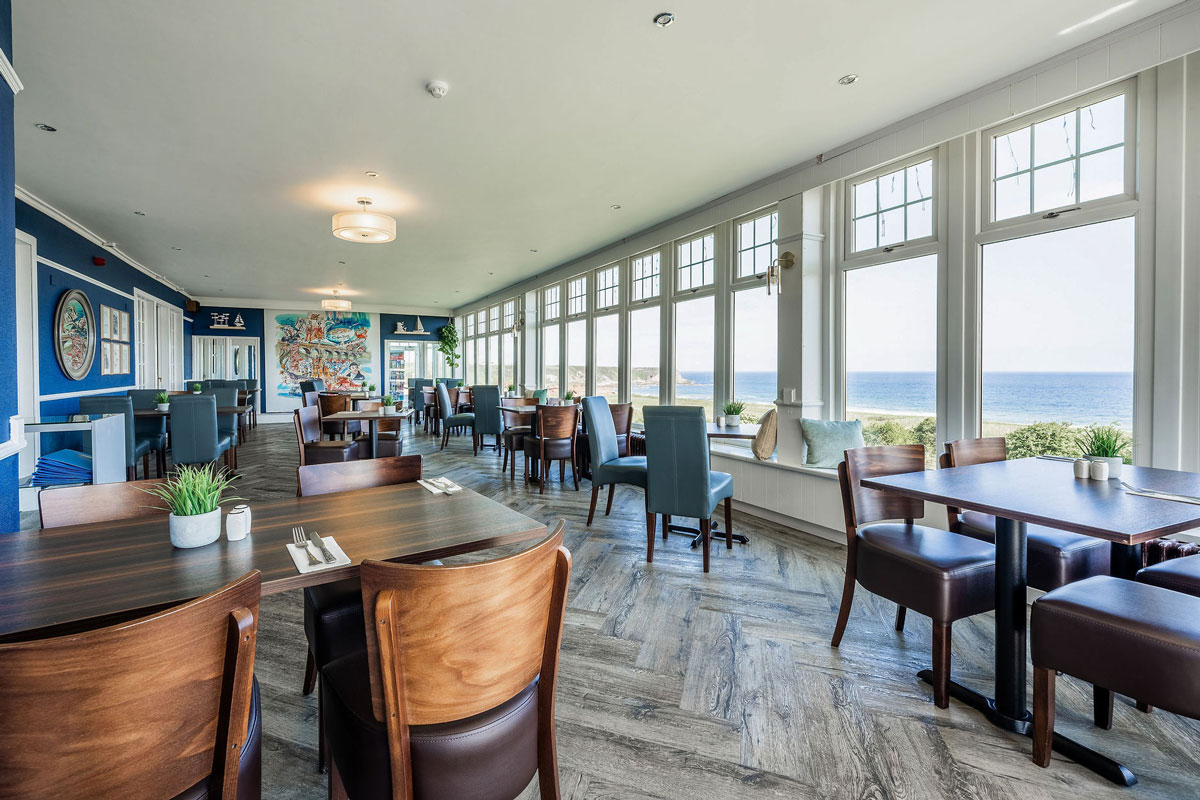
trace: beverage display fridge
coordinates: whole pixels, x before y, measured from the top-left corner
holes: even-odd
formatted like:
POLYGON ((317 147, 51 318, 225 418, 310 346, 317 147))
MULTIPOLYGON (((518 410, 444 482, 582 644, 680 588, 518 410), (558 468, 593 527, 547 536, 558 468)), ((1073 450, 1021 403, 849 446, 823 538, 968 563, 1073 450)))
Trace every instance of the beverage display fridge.
POLYGON ((405 405, 408 399, 408 380, 417 376, 419 368, 418 352, 419 342, 387 341, 385 357, 385 378, 384 385, 385 393, 392 395, 399 407, 405 405))

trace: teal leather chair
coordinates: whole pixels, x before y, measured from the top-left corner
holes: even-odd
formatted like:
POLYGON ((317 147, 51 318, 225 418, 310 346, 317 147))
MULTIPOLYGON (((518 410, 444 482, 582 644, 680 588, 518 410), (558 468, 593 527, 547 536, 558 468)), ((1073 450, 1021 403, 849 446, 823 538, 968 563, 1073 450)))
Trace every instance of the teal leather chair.
POLYGON ((582 406, 585 427, 588 432, 588 443, 591 471, 592 491, 587 524, 592 525, 600 487, 607 485, 609 489, 605 517, 610 514, 616 484, 625 484, 639 487, 643 489, 647 488, 647 460, 645 456, 620 456, 619 444, 610 408, 604 396, 583 397, 582 406))
POLYGON ((433 386, 433 379, 419 378, 410 379, 409 392, 409 397, 411 406, 414 410, 414 423, 421 423, 424 412, 424 406, 422 390, 425 387, 429 387, 433 386))
POLYGON ((217 401, 213 394, 177 395, 171 397, 170 408, 171 442, 172 460, 175 465, 188 464, 207 464, 215 462, 222 454, 226 453, 226 466, 232 468, 229 453, 231 442, 230 437, 219 433, 216 413, 217 401))
POLYGON ((472 391, 472 403, 474 407, 474 435, 476 454, 479 448, 484 447, 483 437, 487 435, 494 435, 496 454, 500 455, 500 439, 503 428, 500 415, 500 391, 498 386, 473 386, 472 391))
POLYGON ((441 449, 445 449, 451 429, 471 429, 474 433, 475 414, 470 412, 452 413, 448 390, 445 383, 439 382, 436 387, 438 395, 441 418, 442 436, 441 449))
MULTIPOLYGON (((150 440, 150 450, 156 453, 156 468, 158 477, 162 477, 166 469, 165 455, 168 445, 167 420, 165 416, 153 417, 135 418, 135 438, 150 440)), ((133 389, 126 391, 132 402, 134 410, 149 410, 157 408, 156 397, 163 389, 133 389)))
POLYGON ((126 443, 127 480, 137 480, 137 463, 140 458, 143 462, 143 478, 149 478, 149 453, 158 439, 147 437, 138 437, 136 431, 133 402, 129 396, 83 396, 79 400, 79 413, 87 415, 121 414, 125 416, 124 422, 126 443))
POLYGON ((647 562, 652 561, 657 518, 658 513, 663 515, 663 535, 666 540, 671 516, 693 517, 699 520, 703 554, 703 570, 708 573, 710 559, 711 517, 720 501, 725 500, 725 535, 727 548, 731 549, 733 541, 731 503, 733 492, 733 480, 730 474, 711 470, 705 413, 703 407, 669 406, 647 406, 643 409, 647 470, 647 562))

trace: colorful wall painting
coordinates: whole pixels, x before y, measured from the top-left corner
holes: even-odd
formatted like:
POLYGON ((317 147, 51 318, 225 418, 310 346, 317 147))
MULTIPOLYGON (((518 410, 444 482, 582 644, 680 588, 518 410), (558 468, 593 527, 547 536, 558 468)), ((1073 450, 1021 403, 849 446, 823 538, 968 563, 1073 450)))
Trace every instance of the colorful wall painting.
POLYGON ((268 403, 268 411, 292 409, 300 405, 299 381, 317 379, 323 380, 327 389, 333 391, 361 390, 375 381, 375 348, 378 337, 373 331, 375 315, 355 312, 271 312, 274 330, 274 365, 277 370, 277 380, 268 403))
POLYGON ((86 295, 80 290, 71 290, 64 293, 57 305, 54 318, 55 332, 55 353, 60 367, 65 375, 72 380, 80 380, 87 376, 95 355, 97 335, 96 322, 92 307, 86 295))

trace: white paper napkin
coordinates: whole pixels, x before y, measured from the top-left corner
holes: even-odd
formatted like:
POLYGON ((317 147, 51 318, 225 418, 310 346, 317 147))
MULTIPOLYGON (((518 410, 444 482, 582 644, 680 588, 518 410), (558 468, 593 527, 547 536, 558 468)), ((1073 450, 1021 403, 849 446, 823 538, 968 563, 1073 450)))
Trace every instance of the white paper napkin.
POLYGON ((333 537, 325 536, 323 540, 326 546, 335 557, 335 561, 331 563, 326 563, 321 553, 317 547, 310 543, 307 549, 321 562, 316 565, 310 564, 305 553, 305 548, 291 543, 285 545, 299 573, 303 574, 351 564, 351 560, 342 550, 333 537))

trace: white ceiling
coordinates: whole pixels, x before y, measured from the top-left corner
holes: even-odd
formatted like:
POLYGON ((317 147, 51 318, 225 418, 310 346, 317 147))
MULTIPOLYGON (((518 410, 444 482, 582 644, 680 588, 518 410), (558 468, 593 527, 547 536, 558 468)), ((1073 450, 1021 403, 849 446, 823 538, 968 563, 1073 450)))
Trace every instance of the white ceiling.
POLYGON ((1008 0, 1004 2, 857 0, 652 0, 458 0, 435 2, 384 0, 14 0, 14 63, 26 89, 16 97, 16 182, 198 296, 309 301, 339 282, 371 305, 456 307, 1174 4, 1171 0, 1145 0, 1064 36, 1058 32, 1117 4, 1121 0, 1008 0), (329 218, 364 194, 399 221, 397 241, 382 245, 349 244, 332 237, 329 218), (430 78, 450 82, 450 95, 439 102, 423 91, 430 78), (664 9, 676 13, 676 24, 661 30, 650 19, 664 9), (837 86, 837 77, 854 71, 863 77, 852 87, 837 86), (53 135, 34 129, 39 121, 58 127, 53 135))

